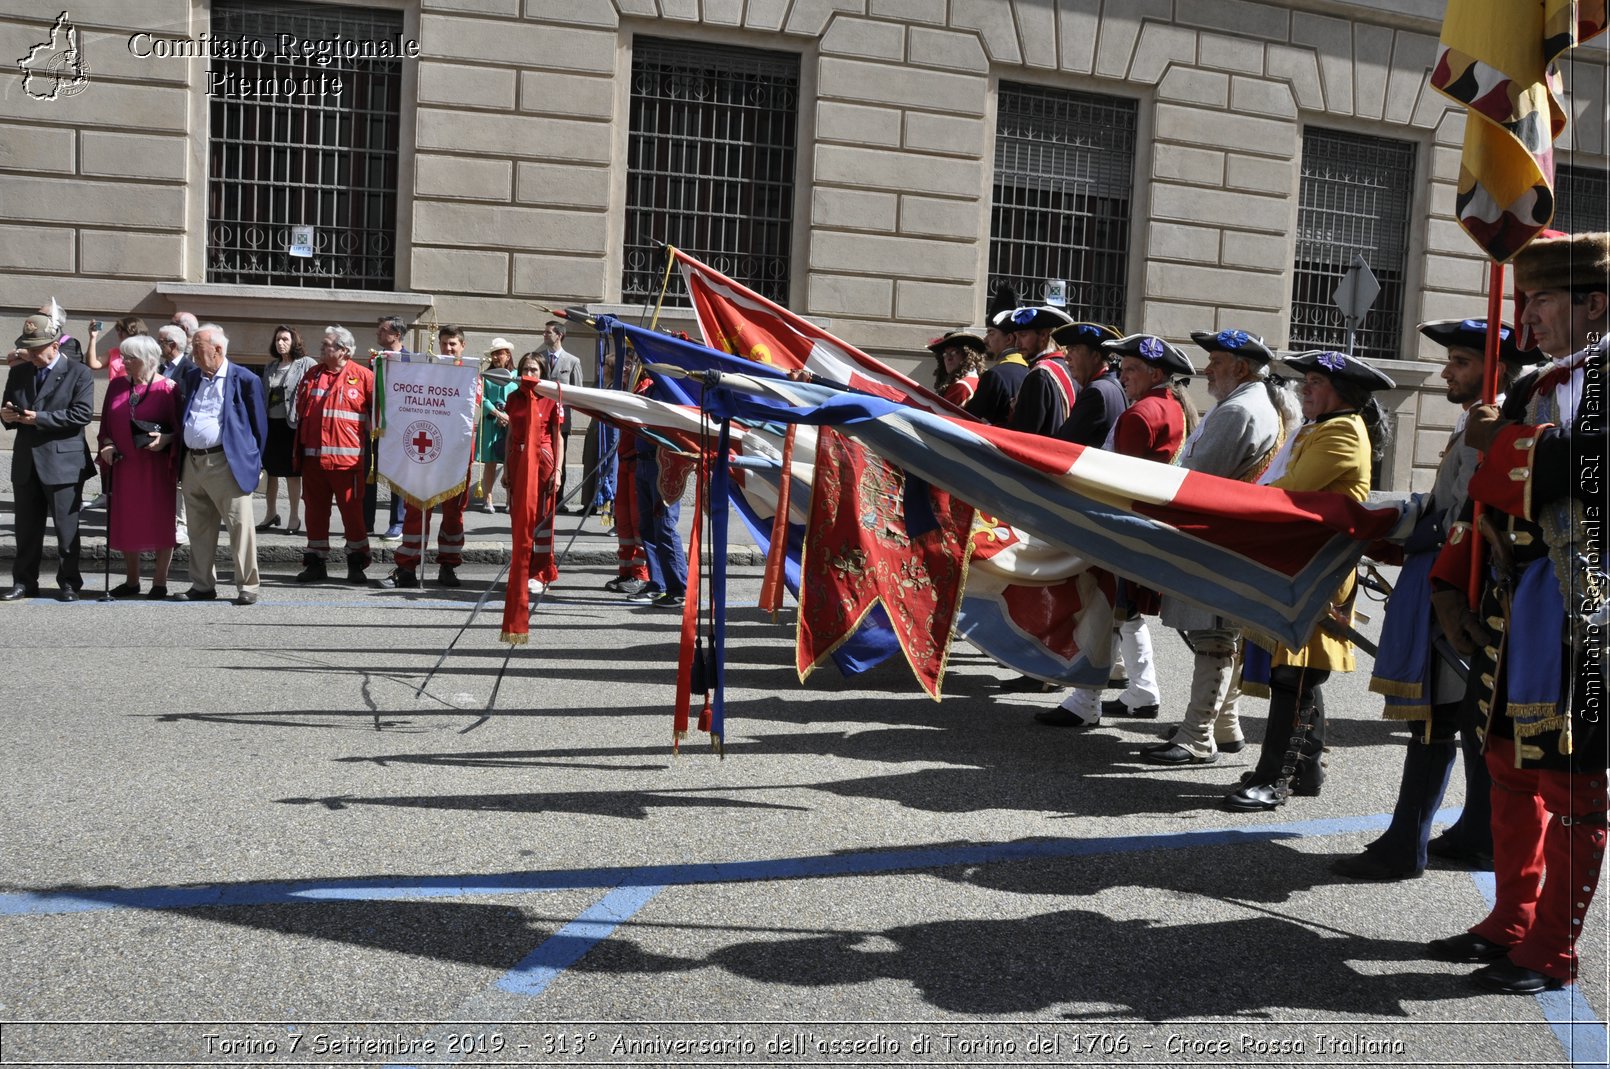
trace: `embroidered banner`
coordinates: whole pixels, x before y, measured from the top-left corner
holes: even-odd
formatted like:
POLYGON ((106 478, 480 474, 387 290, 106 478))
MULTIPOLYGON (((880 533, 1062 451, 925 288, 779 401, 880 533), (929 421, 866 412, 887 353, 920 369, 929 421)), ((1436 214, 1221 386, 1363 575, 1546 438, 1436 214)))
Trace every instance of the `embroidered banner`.
POLYGON ((377 473, 411 504, 427 509, 464 491, 472 458, 481 400, 479 368, 474 364, 394 360, 388 357, 383 378, 384 388, 381 401, 385 429, 377 441, 377 473))

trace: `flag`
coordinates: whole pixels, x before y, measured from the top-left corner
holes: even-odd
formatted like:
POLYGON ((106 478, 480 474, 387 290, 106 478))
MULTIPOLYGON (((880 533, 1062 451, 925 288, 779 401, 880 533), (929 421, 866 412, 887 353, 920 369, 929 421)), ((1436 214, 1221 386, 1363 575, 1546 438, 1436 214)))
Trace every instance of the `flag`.
POLYGON ((684 276, 706 346, 784 371, 808 370, 815 376, 856 390, 938 412, 972 418, 939 395, 856 348, 681 251, 670 249, 684 276))
POLYGON ((1227 480, 1172 466, 1009 430, 948 419, 877 398, 842 393, 816 384, 726 376, 709 401, 716 412, 754 420, 774 419, 837 426, 909 473, 1096 565, 1249 626, 1295 648, 1304 644, 1329 608, 1330 597, 1371 541, 1389 536, 1402 523, 1402 507, 1367 508, 1340 495, 1321 491, 1290 491, 1227 480))
POLYGON ((390 366, 379 402, 387 432, 377 438, 376 471, 412 505, 424 509, 462 493, 467 483, 481 407, 480 377, 475 365, 382 360, 390 366))
POLYGON ((1462 227, 1495 263, 1506 263, 1551 222, 1555 210, 1553 142, 1564 129, 1563 82, 1555 60, 1567 50, 1604 32, 1606 25, 1606 0, 1448 0, 1438 53, 1430 85, 1468 109, 1455 212, 1462 227))

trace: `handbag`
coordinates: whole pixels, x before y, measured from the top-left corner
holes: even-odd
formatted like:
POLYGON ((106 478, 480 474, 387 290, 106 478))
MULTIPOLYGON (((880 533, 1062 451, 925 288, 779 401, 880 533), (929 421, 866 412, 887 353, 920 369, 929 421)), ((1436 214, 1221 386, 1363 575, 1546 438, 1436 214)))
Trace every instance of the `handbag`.
POLYGON ((129 411, 133 443, 137 449, 148 449, 160 435, 169 433, 173 430, 159 421, 143 420, 133 414, 149 392, 149 385, 144 392, 136 395, 131 391, 129 411))

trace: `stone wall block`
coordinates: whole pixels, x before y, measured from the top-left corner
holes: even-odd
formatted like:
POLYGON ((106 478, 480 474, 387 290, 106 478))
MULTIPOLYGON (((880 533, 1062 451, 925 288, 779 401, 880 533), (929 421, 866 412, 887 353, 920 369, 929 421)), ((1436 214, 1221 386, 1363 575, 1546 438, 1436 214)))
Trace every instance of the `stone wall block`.
POLYGON ((992 61, 1004 64, 1020 64, 1024 62, 1011 0, 951 0, 950 25, 956 29, 977 30, 982 39, 984 48, 992 61))
POLYGON ((845 55, 897 62, 905 60, 906 27, 896 23, 857 18, 840 15, 834 19, 819 44, 822 55, 845 55))
POLYGON ((612 0, 524 0, 524 15, 526 19, 548 23, 566 23, 601 27, 613 30, 618 27, 620 11, 612 0))
POLYGON ((1353 27, 1354 55, 1354 82, 1355 92, 1354 113, 1361 118, 1379 119, 1383 117, 1387 80, 1391 69, 1394 34, 1392 28, 1356 22, 1353 27))
POLYGON ((807 288, 809 313, 817 315, 838 315, 887 319, 893 317, 893 283, 891 279, 883 279, 838 275, 814 271, 809 276, 807 288))
POLYGON ((28 222, 56 222, 93 227, 125 228, 134 225, 153 229, 183 230, 189 221, 185 210, 186 189, 179 185, 153 185, 127 182, 80 179, 69 182, 57 178, 7 174, 0 176, 0 210, 14 210, 13 205, 27 205, 28 222))
POLYGON ((414 289, 431 292, 472 292, 501 295, 508 292, 508 267, 510 255, 504 252, 433 247, 415 244, 412 251, 410 280, 414 289))
POLYGON ((1439 45, 1435 37, 1400 30, 1395 33, 1390 72, 1387 85, 1384 117, 1389 123, 1408 124, 1417 112, 1421 92, 1435 92, 1429 88, 1429 75, 1434 65, 1439 45))
POLYGON ((492 68, 434 62, 423 60, 419 63, 417 99, 421 103, 512 110, 516 104, 518 78, 516 71, 506 68, 492 68))
MULTIPOLYGON (((67 228, 29 226, 0 223, 0 268, 43 273, 70 273, 76 271, 75 230, 67 228)), ((36 303, 27 305, 29 309, 36 307, 40 299, 37 295, 29 299, 36 303)))
POLYGON ((606 168, 524 161, 519 161, 516 166, 515 185, 516 202, 556 207, 603 209, 609 205, 609 172, 606 168))
POLYGON ((1301 145, 1297 123, 1224 111, 1220 112, 1159 102, 1156 109, 1156 136, 1160 141, 1179 142, 1218 148, 1234 146, 1243 151, 1289 159, 1295 157, 1301 145))
POLYGON ((898 228, 898 197, 894 193, 847 189, 818 185, 812 189, 812 222, 817 227, 894 233, 898 228))
POLYGON ((744 8, 744 0, 702 0, 703 22, 708 25, 725 26, 741 26, 743 22, 744 8))
POLYGON ((1266 74, 1272 79, 1283 81, 1290 85, 1293 96, 1301 108, 1312 111, 1323 111, 1326 107, 1324 92, 1320 77, 1318 61, 1313 51, 1307 48, 1269 45, 1265 66, 1266 74))
POLYGON ((1059 53, 1062 70, 1083 74, 1092 73, 1094 66, 1096 45, 1101 23, 1101 0, 1057 0, 1059 53))
POLYGON ((990 66, 978 34, 923 27, 911 27, 908 32, 909 61, 914 64, 956 71, 968 71, 983 74, 988 72, 990 66))
POLYGON ((1153 222, 1148 225, 1146 256, 1152 260, 1172 260, 1193 263, 1212 263, 1218 261, 1221 233, 1217 228, 1168 222, 1153 222))
MULTIPOLYGON (((72 128, 0 123, 0 168, 71 175, 75 170, 75 136, 72 128)), ((107 133, 94 133, 97 138, 118 140, 115 145, 103 140, 96 142, 91 162, 96 169, 84 173, 107 173, 106 168, 117 163, 119 158, 132 144, 147 143, 151 147, 178 139, 137 138, 107 133)), ((182 177, 183 168, 182 154, 187 151, 183 141, 177 141, 180 147, 179 175, 172 177, 182 177)))
POLYGON ((744 25, 747 29, 771 32, 781 31, 790 5, 790 0, 747 0, 744 17, 744 25))
POLYGON ((947 0, 870 0, 868 14, 874 17, 890 18, 907 24, 920 23, 942 26, 946 24, 948 17, 947 0))
POLYGON ((1227 158, 1225 185, 1229 188, 1283 195, 1295 195, 1297 188, 1297 170, 1295 161, 1280 160, 1231 154, 1227 158))
POLYGON ((1217 224, 1236 229, 1265 233, 1285 234, 1293 224, 1295 211, 1289 197, 1264 196, 1245 192, 1212 190, 1158 183, 1152 190, 1153 219, 1198 223, 1204 219, 1211 219, 1217 224))
POLYGON ((700 17, 699 0, 659 0, 659 17, 668 21, 674 21, 690 23, 697 23, 700 17))
MULTIPOLYGON (((1565 65, 1574 78, 1567 88, 1568 125, 1561 138, 1561 144, 1579 153, 1603 156, 1606 150, 1606 126, 1605 72, 1602 65, 1585 62, 1565 65)), ((1601 160, 1597 165, 1604 166, 1601 160)))
POLYGON ((1154 146, 1152 172, 1154 178, 1177 181, 1195 185, 1216 187, 1223 185, 1225 172, 1225 153, 1216 150, 1164 144, 1154 146))
POLYGON ((423 54, 442 60, 462 60, 479 63, 506 64, 524 69, 541 68, 570 72, 614 73, 617 33, 608 30, 537 23, 422 14, 420 18, 420 40, 423 54))
POLYGON ((1226 77, 1222 70, 1210 69, 1193 70, 1197 60, 1197 33, 1187 28, 1156 23, 1146 23, 1141 30, 1139 42, 1129 76, 1136 83, 1157 84, 1161 78, 1166 84, 1163 90, 1177 99, 1201 99, 1205 102, 1211 100, 1211 89, 1201 98, 1192 95, 1193 86, 1223 81, 1226 77))
POLYGON ((180 233, 159 233, 125 230, 86 230, 80 230, 80 247, 79 271, 83 274, 177 280, 183 278, 184 262, 184 235, 180 233))
POLYGON ((863 104, 881 104, 922 109, 960 115, 983 116, 986 103, 987 81, 983 77, 871 63, 865 61, 825 57, 820 61, 819 82, 822 95, 847 98, 863 104))
POLYGON ((1251 40, 1202 31, 1198 36, 1200 59, 1200 65, 1207 69, 1220 70, 1233 73, 1259 74, 1264 68, 1266 49, 1273 47, 1260 40, 1251 40))
POLYGON ((1289 282, 1280 273, 1264 273, 1230 269, 1217 264, 1204 266, 1153 261, 1146 265, 1147 294, 1160 300, 1173 300, 1216 305, 1230 297, 1240 307, 1268 311, 1278 311, 1286 299, 1289 282))
POLYGON ((415 192, 422 197, 499 201, 505 202, 511 199, 514 163, 510 160, 469 158, 422 154, 416 157, 415 192))
POLYGON ((1025 65, 1032 68, 1053 69, 1058 68, 1058 48, 1055 0, 1011 0, 1015 12, 1025 65))
POLYGON ((605 262, 599 257, 581 257, 562 255, 515 253, 513 268, 513 293, 562 299, 592 300, 606 289, 605 262))
POLYGON ((1104 5, 1102 13, 1096 56, 1095 73, 1107 77, 1125 77, 1131 65, 1141 27, 1147 20, 1165 24, 1174 22, 1174 0, 1122 0, 1104 5))
POLYGON ((42 116, 42 108, 48 108, 48 121, 62 129, 104 129, 113 131, 187 134, 189 118, 189 93, 182 88, 123 84, 114 85, 96 84, 92 77, 84 92, 47 102, 30 99, 20 88, 20 81, 12 69, 3 75, 5 91, 0 91, 0 120, 17 119, 36 124, 42 116))
POLYGON ((818 144, 816 152, 815 182, 905 192, 917 192, 975 198, 983 187, 983 165, 981 161, 949 159, 941 161, 922 160, 907 153, 818 144))
MULTIPOLYGON (((1158 87, 1158 100, 1163 101, 1173 101, 1208 108, 1223 109, 1228 102, 1230 78, 1226 73, 1176 65, 1168 68, 1167 73, 1163 75, 1158 87)), ((1137 58, 1137 68, 1144 62, 1141 58, 1137 58)), ((1140 55, 1146 55, 1143 48, 1140 55)))
POLYGON ((416 149, 422 152, 435 150, 451 153, 498 152, 510 155, 518 152, 549 159, 566 159, 604 164, 610 161, 611 147, 608 125, 565 119, 513 114, 457 112, 434 109, 420 109, 416 125, 416 149))
POLYGON ((1285 5, 1249 2, 1249 0, 1187 0, 1177 6, 1176 19, 1181 23, 1219 32, 1226 32, 1242 36, 1284 42, 1290 39, 1290 11, 1285 5))
POLYGON ((988 147, 985 142, 986 127, 981 119, 951 116, 920 112, 908 112, 905 121, 904 146, 911 149, 977 159, 984 156, 988 147))
POLYGON ((552 250, 566 253, 604 255, 606 243, 607 221, 601 213, 507 206, 438 202, 415 212, 414 237, 417 243, 465 247, 484 246, 490 249, 552 250))
POLYGON ((520 74, 520 109, 527 112, 609 121, 614 116, 615 90, 611 80, 603 77, 575 75, 548 71, 525 71, 520 74))
POLYGON ((843 12, 859 15, 866 14, 866 0, 795 0, 785 32, 817 38, 822 36, 836 13, 843 12))
POLYGON ((936 335, 953 326, 971 321, 975 301, 973 285, 969 284, 948 284, 898 280, 895 285, 895 318, 902 320, 933 324, 936 335))
POLYGON ((1291 268, 1292 250, 1290 241, 1285 235, 1261 234, 1232 231, 1225 231, 1221 248, 1221 263, 1231 266, 1252 268, 1267 271, 1287 271, 1291 268))
POLYGON ((1237 75, 1231 78, 1231 110, 1249 114, 1258 114, 1284 118, 1297 119, 1297 107, 1290 87, 1287 83, 1237 75))
POLYGON ((896 109, 873 107, 830 101, 820 101, 817 106, 816 135, 818 142, 845 142, 855 144, 897 147, 901 142, 902 112, 896 109))
POLYGON ((1326 110, 1333 114, 1349 115, 1354 113, 1354 83, 1352 50, 1344 45, 1351 40, 1351 24, 1343 19, 1297 11, 1291 17, 1291 43, 1312 47, 1317 55, 1324 88, 1326 110))
POLYGON ((976 281, 977 247, 967 244, 878 235, 819 232, 813 238, 810 254, 810 266, 813 271, 864 273, 878 277, 900 277, 963 282, 971 285, 976 281))
POLYGON ((900 198, 899 231, 904 234, 970 241, 980 230, 982 215, 978 200, 956 200, 905 195, 900 198))

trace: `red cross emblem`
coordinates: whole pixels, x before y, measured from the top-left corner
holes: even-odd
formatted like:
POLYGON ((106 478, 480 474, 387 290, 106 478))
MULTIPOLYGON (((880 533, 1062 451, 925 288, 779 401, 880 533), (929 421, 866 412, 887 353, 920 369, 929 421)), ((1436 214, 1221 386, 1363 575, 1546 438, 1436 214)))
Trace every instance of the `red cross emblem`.
POLYGON ((407 426, 404 432, 404 439, 408 445, 405 454, 410 460, 420 464, 428 464, 435 460, 442 450, 443 435, 436 425, 427 420, 417 420, 407 426))

